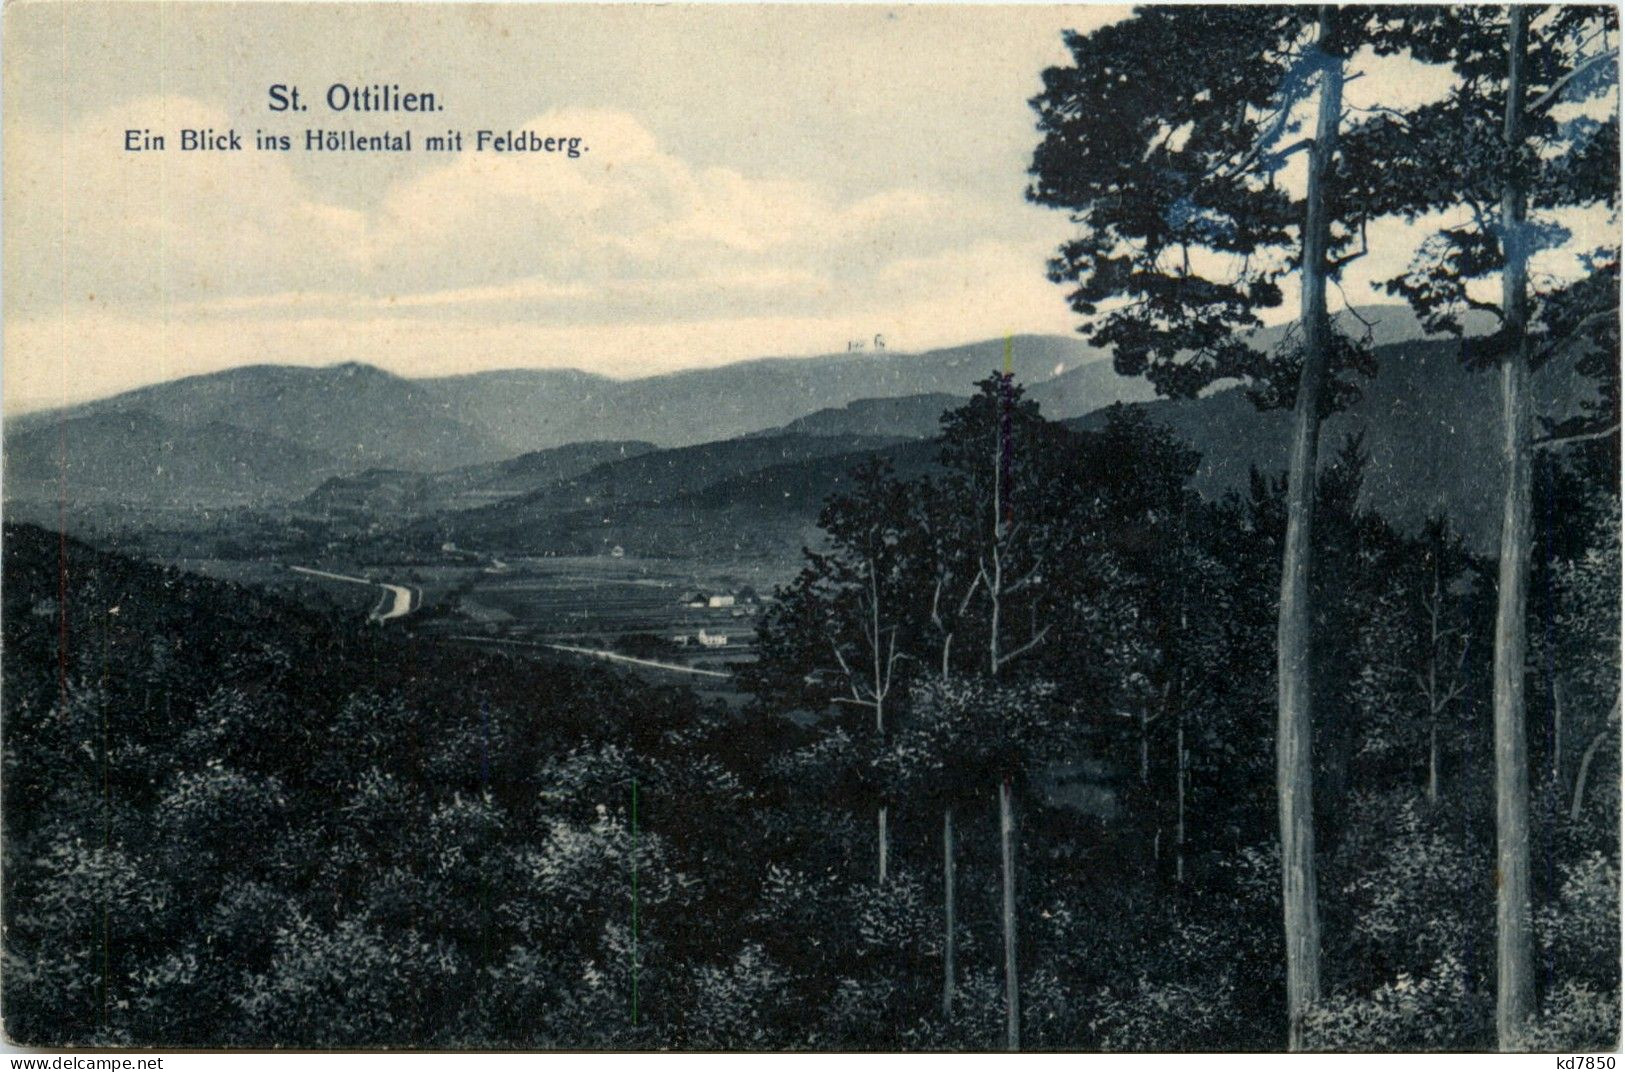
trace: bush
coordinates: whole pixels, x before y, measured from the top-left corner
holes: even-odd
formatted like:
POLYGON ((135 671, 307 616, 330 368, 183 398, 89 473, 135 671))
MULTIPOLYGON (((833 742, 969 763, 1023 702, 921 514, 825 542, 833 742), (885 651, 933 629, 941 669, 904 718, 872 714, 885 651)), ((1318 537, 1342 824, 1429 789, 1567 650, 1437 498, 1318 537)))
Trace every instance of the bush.
POLYGON ((1339 993, 1324 1000, 1306 1017, 1305 1028, 1309 1049, 1332 1051, 1410 1051, 1479 1049, 1491 1044, 1488 1003, 1482 995, 1470 989, 1467 969, 1452 955, 1443 956, 1426 975, 1414 976, 1406 972, 1364 994, 1339 993))
POLYGON ((1520 1037, 1518 1048, 1536 1052, 1613 1052, 1619 1050, 1620 1040, 1621 1010, 1618 992, 1600 993, 1583 984, 1570 982, 1565 984, 1548 997, 1543 1013, 1520 1037))

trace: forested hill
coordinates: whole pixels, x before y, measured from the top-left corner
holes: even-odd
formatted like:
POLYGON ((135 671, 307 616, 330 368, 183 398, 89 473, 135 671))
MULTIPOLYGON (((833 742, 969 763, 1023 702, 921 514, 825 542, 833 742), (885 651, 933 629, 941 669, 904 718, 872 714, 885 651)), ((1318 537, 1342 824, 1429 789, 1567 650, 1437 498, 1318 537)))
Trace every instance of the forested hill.
POLYGON ((403 1047, 742 1047, 733 987, 766 985, 759 936, 782 926, 771 908, 750 925, 770 841, 783 841, 783 818, 751 806, 769 787, 762 773, 763 735, 794 730, 777 720, 742 728, 682 690, 651 688, 612 673, 397 639, 236 587, 98 551, 32 527, 4 529, 4 847, 7 1037, 23 1045, 403 1047), (644 990, 640 1023, 627 1014, 632 873, 638 874, 644 990), (633 782, 642 818, 635 836, 627 823, 633 782))
MULTIPOLYGON (((1414 533, 1430 515, 1443 514, 1481 551, 1493 547, 1498 532, 1500 465, 1498 381, 1493 373, 1465 370, 1459 358, 1459 342, 1415 340, 1378 348, 1378 375, 1361 383, 1361 396, 1345 411, 1328 417, 1321 432, 1323 467, 1350 435, 1360 435, 1370 458, 1363 483, 1366 501, 1397 526, 1414 533)), ((1153 421, 1164 425, 1203 455, 1193 484, 1208 497, 1246 489, 1252 469, 1271 475, 1285 471, 1291 413, 1285 410, 1259 411, 1240 388, 1231 388, 1196 399, 1138 403, 1153 421)), ((1594 389, 1567 364, 1553 363, 1534 377, 1539 414, 1555 418, 1573 415, 1594 389)), ((1067 422, 1078 428, 1097 429, 1105 426, 1106 410, 1067 422)))
MULTIPOLYGON (((658 518, 661 507, 695 518, 726 515, 728 527, 782 528, 801 538, 785 520, 812 521, 829 495, 850 488, 850 471, 870 452, 882 457, 901 475, 916 477, 935 470, 940 446, 924 436, 937 434, 953 396, 933 395, 901 399, 876 399, 813 415, 785 431, 641 455, 613 462, 521 497, 436 518, 427 528, 471 544, 523 549, 561 538, 558 532, 599 525, 606 516, 626 526, 628 545, 671 546, 669 522, 658 518), (902 441, 849 432, 851 427, 915 437, 902 441)), ((1416 533, 1428 518, 1443 514, 1477 551, 1493 548, 1498 528, 1499 443, 1496 377, 1463 369, 1455 342, 1410 339, 1378 348, 1378 370, 1349 409, 1328 419, 1321 433, 1322 469, 1328 468, 1348 437, 1358 435, 1368 456, 1362 491, 1365 503, 1405 532, 1416 533)), ((1284 410, 1260 411, 1239 387, 1193 399, 1125 402, 1167 428, 1201 455, 1192 485, 1209 500, 1247 491, 1253 471, 1272 477, 1285 470, 1290 413, 1284 410)), ((1572 368, 1556 362, 1535 376, 1540 413, 1554 417, 1572 414, 1593 389, 1572 368)), ((1115 409, 1108 407, 1062 423, 1077 430, 1105 429, 1115 409)), ((1027 394, 1051 417, 1045 390, 1065 377, 1039 384, 1027 394)), ((1107 371, 1098 363, 1086 367, 1091 374, 1107 371)))
MULTIPOLYGON (((991 1049, 1004 1025, 1001 935, 1020 933, 1023 1029, 1034 1048, 1264 1050, 1281 1043, 1280 884, 1269 801, 1274 563, 1284 517, 1271 487, 1216 505, 1189 494, 1196 458, 1158 427, 1121 409, 1100 433, 1063 432, 992 382, 952 419, 948 465, 906 485, 873 466, 849 478, 824 516, 834 544, 764 612, 748 716, 606 671, 502 656, 359 625, 16 525, 4 530, 4 882, 7 1032, 23 1044, 592 1049, 991 1049), (883 539, 886 613, 904 659, 882 741, 869 711, 832 706, 831 648, 873 621, 852 542, 903 525, 904 539, 883 539), (1011 569, 998 606, 956 594, 951 652, 927 609, 944 578, 967 578, 992 545, 1011 569), (1019 529, 992 526, 985 444, 1009 416, 1019 529), (1015 662, 994 682, 974 676, 1002 629, 1015 662), (963 538, 924 544, 905 535, 918 515, 963 538), (1002 860, 1019 867, 1019 899, 1001 897, 1002 860), (940 896, 948 822, 956 898, 940 896), (778 716, 793 709, 836 712, 805 728, 778 716)), ((1486 572, 1439 532, 1408 539, 1354 506, 1360 459, 1336 457, 1317 510, 1327 565, 1315 575, 1322 691, 1317 707, 1330 996, 1313 1025, 1323 1045, 1482 1047, 1494 845, 1481 795, 1491 743, 1479 689, 1438 717, 1414 684, 1443 664, 1446 685, 1487 679, 1486 572), (1450 631, 1473 644, 1444 662, 1429 593, 1450 631)), ((1536 890, 1566 1042, 1610 1038, 1618 1028, 1617 955, 1595 936, 1617 933, 1617 749, 1536 756, 1548 812, 1539 836, 1551 865, 1536 890)), ((1582 545, 1553 548, 1533 611, 1562 678, 1567 740, 1618 740, 1605 712, 1617 685, 1617 496, 1590 493, 1598 475, 1576 472, 1560 505, 1582 545)))

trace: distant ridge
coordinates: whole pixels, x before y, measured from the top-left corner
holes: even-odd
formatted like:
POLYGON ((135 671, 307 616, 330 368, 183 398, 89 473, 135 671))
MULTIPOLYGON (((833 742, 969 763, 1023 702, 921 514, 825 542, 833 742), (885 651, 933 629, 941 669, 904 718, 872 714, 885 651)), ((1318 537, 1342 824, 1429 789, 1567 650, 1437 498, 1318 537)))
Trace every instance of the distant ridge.
MULTIPOLYGON (((32 438, 49 429, 54 451, 66 448, 85 501, 148 501, 184 506, 302 498, 330 478, 372 472, 376 487, 333 488, 337 501, 372 495, 438 503, 458 481, 410 490, 411 479, 378 475, 444 473, 574 444, 610 441, 670 448, 718 441, 777 428, 823 409, 837 409, 865 399, 926 395, 962 397, 1003 359, 1004 340, 987 341, 919 354, 877 353, 752 361, 621 382, 578 370, 511 370, 412 380, 354 361, 326 367, 255 365, 180 379, 65 408, 20 416, 6 421, 6 445, 18 464, 7 463, 6 496, 12 500, 49 498, 41 443, 32 438), (164 421, 164 429, 126 442, 113 431, 119 422, 164 421), (211 456, 231 457, 238 479, 225 479, 211 456), (153 483, 166 458, 163 481, 153 483)), ((1035 381, 1098 359, 1075 337, 1021 336, 1013 342, 1018 376, 1035 381)), ((517 495, 545 481, 519 477, 506 491, 517 495)))
MULTIPOLYGON (((359 484, 331 486, 332 501, 364 503, 371 497, 432 509, 458 507, 526 493, 566 475, 547 471, 563 454, 531 474, 469 476, 418 482, 413 475, 447 474, 577 444, 615 442, 650 450, 679 448, 768 434, 919 439, 935 435, 938 417, 1005 361, 1006 339, 991 339, 922 353, 877 352, 762 359, 622 381, 574 369, 514 369, 414 380, 354 362, 324 367, 253 365, 154 385, 80 405, 13 418, 6 423, 6 495, 10 500, 53 498, 50 471, 64 452, 82 497, 198 505, 303 498, 334 477, 358 477, 359 484)), ((1015 375, 1051 419, 1079 418, 1116 402, 1148 403, 1154 395, 1144 379, 1118 376, 1105 356, 1077 336, 1019 335, 1009 341, 1015 375)), ((1360 310, 1381 344, 1412 341, 1422 334, 1408 308, 1392 306, 1360 310)), ((1290 328, 1259 331, 1259 345, 1274 345, 1290 328)))
POLYGON ((943 413, 963 403, 965 396, 943 393, 934 393, 890 398, 861 399, 837 408, 822 409, 792 421, 780 428, 753 433, 757 437, 785 434, 828 436, 843 435, 895 436, 913 438, 932 438, 940 431, 940 418, 943 413))
MULTIPOLYGON (((620 382, 573 371, 564 374, 482 373, 424 381, 445 394, 448 413, 469 424, 499 432, 515 453, 591 439, 645 440, 666 447, 688 446, 780 428, 810 414, 864 400, 935 394, 965 397, 977 381, 1002 364, 1005 340, 995 339, 914 354, 897 352, 839 354, 797 358, 765 358, 620 382)), ((1057 365, 1066 368, 1099 361, 1101 355, 1075 336, 1016 336, 1013 347, 1017 377, 1032 383, 1054 376, 1057 365)))
POLYGON ((337 469, 333 457, 279 436, 212 420, 197 424, 182 424, 140 409, 81 414, 19 432, 8 429, 4 447, 4 485, 7 498, 52 499, 64 496, 71 502, 113 502, 145 506, 189 506, 202 499, 214 503, 243 504, 277 500, 337 469))
POLYGON ((350 520, 388 527, 418 515, 473 508, 523 496, 606 463, 639 457, 658 449, 648 443, 607 441, 575 444, 525 454, 507 460, 434 473, 378 469, 328 479, 292 507, 295 513, 331 520, 350 520))
POLYGON ((180 426, 199 427, 216 422, 279 437, 331 457, 335 465, 352 471, 372 467, 435 469, 497 460, 512 453, 495 435, 447 416, 444 401, 433 390, 375 367, 351 362, 325 367, 254 365, 157 384, 81 405, 14 418, 6 423, 8 435, 20 434, 65 419, 143 411, 180 426))

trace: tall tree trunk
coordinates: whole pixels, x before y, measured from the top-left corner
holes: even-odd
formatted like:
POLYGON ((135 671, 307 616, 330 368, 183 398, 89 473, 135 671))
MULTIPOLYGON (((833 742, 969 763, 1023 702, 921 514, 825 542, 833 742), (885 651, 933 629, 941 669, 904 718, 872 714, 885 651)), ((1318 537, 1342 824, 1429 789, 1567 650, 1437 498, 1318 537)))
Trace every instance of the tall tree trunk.
MULTIPOLYGON (((1001 777, 998 788, 1003 896, 1002 911, 1006 1000, 1006 1048, 1013 1052, 1020 1049, 1020 1023, 1015 911, 1015 876, 1016 854, 1011 779, 1007 774, 1001 777)), ((1001 413, 997 422, 994 495, 993 540, 990 556, 993 570, 987 580, 991 607, 989 647, 991 679, 998 679, 1001 662, 999 629, 1002 592, 1002 566, 1000 548, 1005 529, 1002 508, 1003 469, 1008 459, 1006 415, 1001 413)), ((1007 405, 1010 380, 1008 371, 1001 387, 1007 405)))
POLYGON ((1186 770, 1184 711, 1180 709, 1176 732, 1176 799, 1175 876, 1176 884, 1183 884, 1184 876, 1186 831, 1185 821, 1186 770))
POLYGON ((1002 911, 1006 985, 1006 1048, 1013 1052, 1020 1050, 1020 1005, 1017 968, 1015 860, 1015 826, 1011 781, 1007 776, 999 782, 999 808, 1002 864, 1002 911))
POLYGON ((1436 806, 1438 801, 1439 777, 1438 748, 1438 725, 1434 723, 1429 726, 1429 747, 1428 766, 1427 799, 1430 806, 1436 806))
POLYGON ((1557 787, 1559 793, 1563 782, 1562 773, 1563 749, 1563 709, 1560 683, 1554 680, 1552 687, 1553 713, 1553 743, 1551 765, 1551 776, 1553 785, 1557 787))
POLYGON ((951 804, 943 808, 944 927, 944 976, 942 1002, 943 1014, 945 1018, 951 1017, 956 983, 956 949, 957 945, 955 831, 954 810, 951 804))
MULTIPOLYGON (((1528 752, 1525 721, 1526 614, 1531 550, 1531 404, 1528 361, 1526 191, 1515 163, 1504 185, 1501 210, 1501 238, 1505 261, 1502 277, 1502 307, 1505 344, 1501 359, 1502 403, 1505 476, 1494 647, 1493 692, 1497 842, 1497 989, 1496 1022, 1499 1049, 1513 1050, 1534 1005, 1532 928, 1530 894, 1528 752)), ((1508 91, 1503 139, 1515 154, 1522 149, 1525 52, 1527 48, 1526 11, 1516 4, 1508 10, 1508 91)))
POLYGON ((888 873, 889 839, 888 826, 888 808, 883 805, 877 810, 877 838, 878 842, 877 861, 877 875, 878 883, 883 885, 887 881, 888 873))
MULTIPOLYGON (((989 632, 989 668, 991 677, 997 678, 1000 665, 1000 646, 1002 579, 1000 549, 1004 530, 1002 513, 1003 483, 1003 471, 1006 461, 1004 413, 995 414, 995 445, 992 496, 992 521, 990 555, 992 570, 986 577, 990 607, 989 632)), ((1009 383, 1001 380, 1001 407, 1008 397, 1009 383)))
POLYGON ((1433 585, 1427 608, 1429 615, 1429 639, 1426 696, 1429 716, 1428 727, 1427 800, 1430 807, 1436 806, 1438 795, 1438 722, 1441 711, 1438 672, 1441 637, 1440 622, 1444 598, 1440 573, 1440 564, 1436 554, 1433 564, 1433 585))
MULTIPOLYGON (((875 720, 877 740, 883 744, 885 731, 884 702, 890 686, 890 660, 883 652, 881 639, 880 600, 875 560, 870 558, 868 568, 871 596, 872 623, 870 634, 872 663, 874 676, 875 720)), ((889 847, 888 826, 888 807, 882 803, 877 810, 877 884, 884 885, 887 879, 889 847)))
MULTIPOLYGON (((1175 885, 1183 885, 1185 864, 1186 826, 1187 759, 1185 738, 1186 718, 1186 701, 1184 689, 1184 643, 1188 629, 1188 615, 1185 603, 1185 587, 1182 579, 1179 597, 1180 605, 1178 643, 1175 648, 1176 668, 1173 685, 1173 706, 1176 717, 1176 818, 1175 841, 1175 885)), ((1182 511, 1180 530, 1181 559, 1189 538, 1182 511)), ((1186 564, 1182 561, 1179 566, 1182 578, 1186 564)))
POLYGON ((1139 717, 1139 778, 1142 789, 1149 789, 1150 779, 1149 711, 1142 706, 1139 717))
MULTIPOLYGON (((1330 347, 1326 294, 1329 224, 1323 187, 1334 161, 1341 111, 1342 59, 1323 53, 1316 135, 1310 155, 1303 240, 1301 310, 1304 352, 1295 402, 1287 491, 1287 529, 1284 547, 1278 627, 1278 693, 1277 782, 1282 863, 1283 916, 1287 966, 1288 1044, 1293 1051, 1304 1047, 1303 1018, 1320 996, 1320 929, 1317 900, 1313 799, 1310 569, 1321 411, 1330 347)), ((1330 31, 1330 9, 1321 8, 1318 47, 1324 47, 1330 31)))
POLYGON ((1150 761, 1149 710, 1142 705, 1139 717, 1139 780, 1152 826, 1152 854, 1147 869, 1149 877, 1156 878, 1160 868, 1160 818, 1153 804, 1154 799, 1150 787, 1150 761))
MULTIPOLYGON (((956 841, 954 808, 951 803, 943 807, 944 938, 943 989, 942 1004, 944 1019, 951 1019, 956 983, 957 926, 956 901, 956 841)), ((949 657, 952 634, 946 632, 943 643, 941 672, 943 683, 950 680, 949 657)))

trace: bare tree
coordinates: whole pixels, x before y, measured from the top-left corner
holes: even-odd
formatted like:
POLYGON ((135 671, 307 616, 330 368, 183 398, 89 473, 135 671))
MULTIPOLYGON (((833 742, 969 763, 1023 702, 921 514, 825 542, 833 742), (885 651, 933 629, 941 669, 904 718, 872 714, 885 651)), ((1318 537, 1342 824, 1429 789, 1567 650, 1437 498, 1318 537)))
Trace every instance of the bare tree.
MULTIPOLYGON (((873 709, 877 740, 883 740, 886 732, 887 703, 897 681, 897 666, 902 655, 898 647, 898 625, 883 623, 882 598, 876 561, 871 557, 863 563, 862 572, 867 580, 866 588, 859 588, 861 642, 849 660, 838 635, 832 633, 828 641, 849 688, 849 696, 835 697, 835 702, 873 709)), ((877 809, 877 882, 883 885, 887 881, 889 853, 888 808, 883 802, 877 809)))

